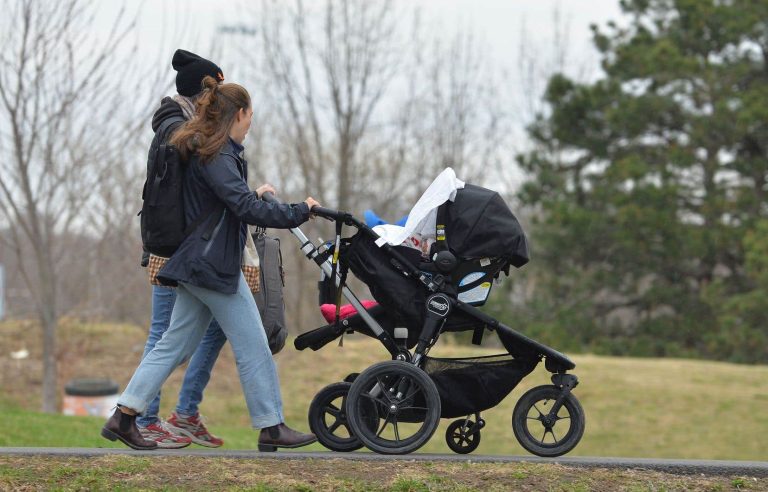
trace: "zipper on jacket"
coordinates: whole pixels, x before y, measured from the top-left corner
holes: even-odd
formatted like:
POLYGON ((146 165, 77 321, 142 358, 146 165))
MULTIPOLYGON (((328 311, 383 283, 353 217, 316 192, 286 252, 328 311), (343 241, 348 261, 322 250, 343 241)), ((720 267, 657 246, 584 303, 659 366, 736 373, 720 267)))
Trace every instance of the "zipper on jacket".
POLYGON ((212 233, 211 237, 202 254, 203 256, 207 256, 208 253, 224 221, 226 214, 226 208, 222 213, 222 215, 212 233))

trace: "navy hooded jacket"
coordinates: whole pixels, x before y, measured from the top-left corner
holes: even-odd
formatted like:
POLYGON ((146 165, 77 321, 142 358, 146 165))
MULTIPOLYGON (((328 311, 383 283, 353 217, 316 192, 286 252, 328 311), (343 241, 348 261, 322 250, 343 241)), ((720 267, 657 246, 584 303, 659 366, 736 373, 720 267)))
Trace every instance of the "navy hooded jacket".
POLYGON ((184 179, 184 204, 187 225, 193 223, 203 214, 208 215, 184 241, 157 275, 158 280, 165 285, 175 285, 180 281, 226 294, 236 294, 240 276, 243 249, 242 238, 243 223, 270 228, 294 228, 307 221, 310 215, 307 204, 274 204, 260 200, 255 192, 250 190, 247 184, 247 164, 238 153, 243 149, 229 139, 211 163, 202 163, 198 156, 191 157, 184 179))

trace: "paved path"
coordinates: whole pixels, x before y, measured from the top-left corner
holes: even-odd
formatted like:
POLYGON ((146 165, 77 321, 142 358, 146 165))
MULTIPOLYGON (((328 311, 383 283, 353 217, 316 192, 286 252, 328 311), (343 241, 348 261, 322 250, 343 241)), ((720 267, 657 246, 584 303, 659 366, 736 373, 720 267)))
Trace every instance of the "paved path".
POLYGON ((209 450, 193 449, 144 451, 116 448, 0 448, 0 459, 4 456, 43 456, 88 457, 111 455, 175 456, 218 457, 242 459, 339 459, 362 460, 478 462, 514 463, 519 462, 542 463, 554 463, 574 467, 646 469, 679 474, 732 475, 744 475, 754 477, 768 477, 768 461, 665 460, 659 459, 586 457, 541 458, 530 456, 471 455, 443 454, 413 454, 401 456, 381 455, 372 453, 290 452, 263 453, 247 450, 209 450))

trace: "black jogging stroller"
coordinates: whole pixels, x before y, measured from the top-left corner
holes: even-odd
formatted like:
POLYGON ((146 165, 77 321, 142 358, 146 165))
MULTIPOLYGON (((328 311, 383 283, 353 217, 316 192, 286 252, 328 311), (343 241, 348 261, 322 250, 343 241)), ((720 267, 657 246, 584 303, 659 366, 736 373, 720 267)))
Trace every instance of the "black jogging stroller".
POLYGON ((436 240, 426 261, 415 248, 389 245, 372 229, 348 213, 315 206, 313 213, 336 222, 336 242, 316 247, 298 228, 290 230, 300 240, 303 253, 321 268, 320 302, 337 304, 334 322, 297 336, 294 346, 299 350, 320 348, 347 333, 357 332, 378 339, 390 354, 392 360, 381 362, 320 390, 309 407, 309 424, 321 444, 334 451, 353 451, 363 446, 382 454, 405 454, 417 450, 433 436, 441 418, 455 419, 446 430, 447 445, 456 453, 470 453, 478 447, 484 422, 479 413, 497 405, 543 360, 554 384, 532 388, 520 398, 513 412, 513 432, 526 451, 549 458, 567 453, 579 443, 585 428, 584 411, 572 391, 578 383, 577 377, 566 372, 576 367, 568 357, 513 330, 477 308, 486 302, 495 278, 512 266, 518 268, 529 262, 527 239, 517 219, 497 192, 468 184, 437 209, 436 240), (499 355, 468 358, 434 358, 427 355, 444 331, 473 331, 473 343, 479 344, 485 330, 496 332, 507 352, 499 355), (378 304, 367 309, 344 283, 349 270, 367 285, 378 304), (342 294, 358 313, 342 319, 338 308, 342 294), (342 226, 353 227, 357 232, 349 238, 342 238, 342 226))

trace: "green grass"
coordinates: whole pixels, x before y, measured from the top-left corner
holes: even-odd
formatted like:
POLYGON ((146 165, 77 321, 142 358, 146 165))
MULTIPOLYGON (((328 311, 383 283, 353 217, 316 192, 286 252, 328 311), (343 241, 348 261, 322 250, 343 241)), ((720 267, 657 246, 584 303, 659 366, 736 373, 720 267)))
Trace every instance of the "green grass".
MULTIPOLYGON (((709 459, 768 460, 768 412, 762 411, 768 403, 768 367, 739 365, 696 360, 623 358, 575 355, 576 371, 581 383, 574 392, 585 409, 587 426, 583 440, 569 455, 709 459)), ((0 326, 0 446, 51 446, 112 447, 117 445, 98 436, 104 419, 38 414, 39 368, 36 332, 25 325, 6 323, 0 326), (21 364, 6 357, 11 350, 18 350, 21 339, 33 355, 21 364)), ((323 386, 343 379, 349 372, 359 372, 375 362, 388 359, 379 343, 359 336, 345 337, 343 348, 332 344, 317 352, 295 352, 291 341, 277 357, 287 422, 302 430, 308 429, 306 413, 313 397, 323 386)), ((63 325, 60 341, 62 384, 73 376, 109 376, 124 387, 138 363, 146 334, 142 328, 120 325, 82 325, 73 322, 63 325)), ((201 407, 211 429, 224 438, 228 449, 255 449, 258 434, 249 428, 249 419, 230 348, 224 348, 201 407)), ((542 364, 497 407, 482 414, 487 424, 477 454, 525 455, 510 429, 512 409, 523 392, 536 385, 549 383, 549 375, 542 364)), ((454 345, 446 336, 431 354, 445 357, 496 353, 498 349, 454 345)), ((176 371, 165 386, 161 415, 171 412, 183 372, 176 371)), ((450 420, 444 420, 432 439, 419 451, 449 453, 443 433, 450 420)), ((324 450, 317 443, 306 450, 324 450)))
POLYGON ((199 457, 156 457, 152 459, 129 456, 104 456, 95 458, 34 457, 0 457, 0 490, 158 490, 315 491, 394 492, 495 491, 524 490, 569 492, 622 490, 634 492, 764 490, 768 487, 768 478, 732 477, 681 476, 642 470, 575 469, 555 464, 507 463, 463 463, 371 462, 344 460, 302 460, 234 459, 199 457))

